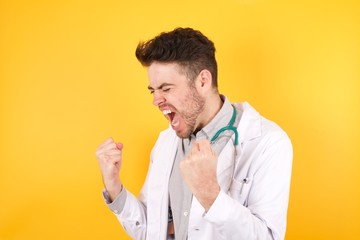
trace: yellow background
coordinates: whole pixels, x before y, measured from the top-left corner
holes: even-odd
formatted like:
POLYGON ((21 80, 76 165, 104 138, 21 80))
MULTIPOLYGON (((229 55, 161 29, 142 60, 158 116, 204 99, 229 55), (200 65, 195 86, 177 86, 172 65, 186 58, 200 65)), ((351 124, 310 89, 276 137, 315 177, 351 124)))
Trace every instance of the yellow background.
POLYGON ((200 30, 216 43, 219 68, 219 89, 232 101, 248 101, 264 116, 277 122, 291 137, 294 147, 293 173, 286 239, 360 239, 360 156, 359 152, 360 132, 360 2, 344 0, 310 1, 201 0, 170 1, 166 0, 140 1, 69 1, 10 1, 0 0, 0 240, 34 239, 129 239, 104 204, 101 196, 102 182, 95 155, 96 148, 109 135, 124 143, 122 181, 137 195, 144 180, 148 164, 148 156, 160 130, 167 127, 167 121, 151 103, 151 96, 147 90, 147 75, 134 56, 135 47, 140 40, 147 40, 162 31, 167 31, 179 26, 190 26, 200 30))

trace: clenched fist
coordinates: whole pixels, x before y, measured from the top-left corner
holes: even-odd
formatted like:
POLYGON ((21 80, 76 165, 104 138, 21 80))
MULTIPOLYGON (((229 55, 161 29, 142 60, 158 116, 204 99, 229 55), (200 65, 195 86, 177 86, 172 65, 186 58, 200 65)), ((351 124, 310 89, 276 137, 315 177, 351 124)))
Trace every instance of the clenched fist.
POLYGON ((212 149, 209 141, 205 139, 193 143, 192 149, 187 157, 181 161, 179 166, 183 178, 186 183, 194 195, 200 203, 205 209, 207 211, 211 206, 220 192, 220 187, 217 180, 217 176, 216 172, 217 166, 217 157, 212 149))
POLYGON ((110 196, 110 199, 113 201, 116 197, 122 190, 122 185, 119 179, 119 174, 121 166, 123 145, 120 143, 115 143, 113 139, 109 138, 104 142, 100 145, 96 151, 96 154, 102 175, 104 185, 106 189, 110 196))

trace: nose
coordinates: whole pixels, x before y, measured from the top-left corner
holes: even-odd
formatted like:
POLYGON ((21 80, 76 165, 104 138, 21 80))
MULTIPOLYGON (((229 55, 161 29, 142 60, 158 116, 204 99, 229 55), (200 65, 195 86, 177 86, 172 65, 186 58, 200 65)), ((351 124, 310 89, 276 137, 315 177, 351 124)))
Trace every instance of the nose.
POLYGON ((160 91, 154 91, 153 96, 153 105, 158 106, 166 101, 165 100, 165 99, 163 95, 160 91))

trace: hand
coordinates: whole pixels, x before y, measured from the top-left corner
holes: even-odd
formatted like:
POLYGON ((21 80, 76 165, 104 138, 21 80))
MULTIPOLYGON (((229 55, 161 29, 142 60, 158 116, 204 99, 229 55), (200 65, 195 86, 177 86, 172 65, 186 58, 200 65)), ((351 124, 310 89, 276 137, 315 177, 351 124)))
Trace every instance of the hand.
POLYGON ((183 178, 189 187, 193 194, 204 208, 207 212, 215 200, 220 191, 220 187, 217 180, 217 175, 216 171, 217 167, 217 157, 212 149, 209 141, 205 139, 193 143, 192 149, 187 157, 181 161, 179 166, 183 178))
POLYGON ((112 202, 116 197, 122 190, 122 185, 119 179, 119 174, 121 166, 122 159, 122 155, 123 143, 115 143, 113 139, 109 138, 100 145, 96 151, 96 154, 102 175, 104 185, 110 196, 112 202))

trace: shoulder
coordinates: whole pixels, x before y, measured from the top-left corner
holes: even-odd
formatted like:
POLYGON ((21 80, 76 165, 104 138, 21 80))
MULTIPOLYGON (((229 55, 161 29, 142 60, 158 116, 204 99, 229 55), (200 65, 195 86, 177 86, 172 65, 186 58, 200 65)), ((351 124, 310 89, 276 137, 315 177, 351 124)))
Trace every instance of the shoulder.
POLYGON ((238 127, 239 135, 241 137, 241 141, 239 141, 238 151, 241 152, 242 160, 251 163, 251 169, 255 171, 261 168, 265 169, 270 166, 283 166, 283 168, 287 170, 291 169, 293 149, 291 141, 286 132, 276 123, 262 116, 252 107, 247 103, 242 104, 236 106, 241 108, 238 108, 243 110, 240 122, 238 127))
POLYGON ((170 138, 174 138, 177 137, 175 132, 171 127, 170 125, 168 128, 160 132, 158 137, 158 141, 161 140, 170 138))
POLYGON ((276 142, 282 140, 290 141, 290 140, 286 132, 277 124, 273 121, 268 119, 263 116, 254 108, 247 102, 239 103, 234 104, 234 105, 241 116, 240 121, 238 127, 239 134, 242 142, 251 141, 249 140, 267 141, 276 142))
POLYGON ((173 145, 177 143, 178 138, 174 130, 170 127, 168 127, 168 128, 160 132, 152 151, 151 155, 155 155, 154 154, 165 150, 165 151, 172 147, 173 145))

